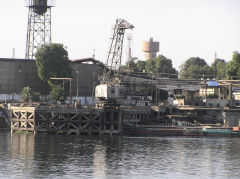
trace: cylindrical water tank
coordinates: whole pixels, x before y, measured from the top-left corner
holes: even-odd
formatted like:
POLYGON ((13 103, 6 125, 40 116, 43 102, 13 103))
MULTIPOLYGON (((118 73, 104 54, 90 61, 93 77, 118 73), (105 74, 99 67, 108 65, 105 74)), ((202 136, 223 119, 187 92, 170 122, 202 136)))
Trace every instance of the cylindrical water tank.
POLYGON ((34 12, 38 14, 39 15, 40 15, 44 14, 47 10, 48 6, 47 5, 47 0, 32 0, 32 5, 34 12))
POLYGON ((154 42, 152 37, 151 39, 150 37, 150 41, 144 41, 143 44, 143 51, 146 52, 158 52, 159 50, 159 42, 154 42))

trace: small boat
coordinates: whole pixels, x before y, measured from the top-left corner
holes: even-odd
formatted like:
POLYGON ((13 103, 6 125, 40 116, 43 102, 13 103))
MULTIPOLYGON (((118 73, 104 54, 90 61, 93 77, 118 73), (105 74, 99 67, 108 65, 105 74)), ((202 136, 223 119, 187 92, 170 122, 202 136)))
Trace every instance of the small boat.
POLYGON ((213 127, 207 128, 209 127, 205 127, 202 129, 203 135, 204 136, 232 136, 232 128, 226 128, 222 127, 216 128, 218 127, 213 127))

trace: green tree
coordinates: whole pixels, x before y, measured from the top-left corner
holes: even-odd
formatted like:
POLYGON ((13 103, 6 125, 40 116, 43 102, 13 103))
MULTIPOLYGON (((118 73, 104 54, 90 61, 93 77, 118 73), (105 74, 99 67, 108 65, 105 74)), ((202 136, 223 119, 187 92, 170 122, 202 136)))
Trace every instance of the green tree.
POLYGON ((162 101, 166 101, 168 98, 168 91, 160 89, 158 93, 159 93, 159 100, 162 101))
POLYGON ((153 73, 155 73, 156 72, 155 67, 156 66, 155 59, 150 59, 146 61, 146 67, 145 65, 146 71, 146 72, 153 73))
POLYGON ((233 53, 232 60, 227 63, 226 70, 227 75, 229 79, 239 79, 239 77, 237 78, 236 76, 240 76, 240 53, 236 51, 234 52, 233 53))
POLYGON ((146 62, 144 61, 139 61, 141 60, 136 61, 136 58, 133 58, 129 61, 127 61, 125 66, 121 66, 121 70, 125 71, 136 72, 143 72, 145 69, 146 62))
POLYGON ((216 59, 211 65, 212 71, 213 69, 214 77, 217 77, 219 79, 224 79, 226 76, 226 68, 227 62, 226 64, 225 60, 221 59, 216 59))
MULTIPOLYGON (((177 74, 177 70, 174 68, 173 68, 172 64, 172 60, 165 57, 166 56, 160 55, 159 56, 153 59, 148 60, 146 63, 146 71, 152 73, 162 73, 177 74)), ((174 75, 175 76, 170 75, 170 76, 168 74, 168 77, 173 77, 175 78, 178 76, 174 75)))
POLYGON ((208 76, 210 76, 214 74, 213 69, 209 67, 205 60, 198 57, 191 57, 187 61, 186 60, 184 64, 180 66, 180 78, 183 79, 200 79, 203 75, 208 76))
POLYGON ((136 62, 137 72, 143 72, 145 70, 146 66, 146 62, 144 61, 140 61, 140 60, 136 62))
POLYGON ((65 101, 66 97, 66 94, 63 88, 64 87, 62 87, 59 85, 53 85, 52 83, 51 87, 50 96, 51 100, 55 103, 58 101, 62 101, 61 102, 65 101))
POLYGON ((130 59, 132 60, 127 61, 126 65, 126 69, 133 72, 136 72, 137 69, 135 61, 135 58, 130 59))
POLYGON ((23 88, 20 93, 20 100, 21 98, 24 102, 35 101, 33 102, 38 102, 40 99, 40 93, 34 91, 28 86, 27 86, 23 88))
POLYGON ((68 53, 66 49, 64 48, 63 44, 53 43, 49 43, 51 44, 44 45, 39 49, 35 55, 37 68, 38 68, 38 74, 40 79, 44 81, 48 81, 49 82, 50 77, 71 77, 71 63, 68 57, 68 53))

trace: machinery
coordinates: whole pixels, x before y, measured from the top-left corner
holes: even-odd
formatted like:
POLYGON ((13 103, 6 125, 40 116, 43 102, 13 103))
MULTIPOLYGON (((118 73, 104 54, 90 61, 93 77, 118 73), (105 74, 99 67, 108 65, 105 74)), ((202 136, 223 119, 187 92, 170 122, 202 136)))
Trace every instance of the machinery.
POLYGON ((117 19, 113 30, 113 35, 111 39, 110 48, 108 53, 107 60, 104 70, 103 75, 103 77, 101 81, 101 84, 96 86, 95 91, 95 97, 101 100, 106 102, 107 101, 113 103, 116 101, 114 100, 124 97, 124 95, 125 87, 120 85, 121 81, 120 76, 120 70, 122 54, 124 35, 126 29, 132 29, 135 27, 134 26, 130 24, 125 20, 121 19, 117 19))

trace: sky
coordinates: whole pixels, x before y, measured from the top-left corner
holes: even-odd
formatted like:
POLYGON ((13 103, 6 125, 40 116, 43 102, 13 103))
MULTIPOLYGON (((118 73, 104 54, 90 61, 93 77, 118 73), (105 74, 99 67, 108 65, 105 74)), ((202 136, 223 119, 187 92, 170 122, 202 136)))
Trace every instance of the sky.
MULTIPOLYGON (((117 18, 123 18, 136 27, 131 31, 127 29, 125 37, 129 32, 132 36, 132 41, 131 45, 132 51, 132 56, 136 57, 140 60, 144 60, 144 52, 142 52, 142 43, 152 37, 156 41, 160 41, 160 50, 159 55, 161 54, 172 60, 174 67, 178 69, 180 65, 190 57, 199 57, 205 59, 209 65, 214 61, 214 55, 216 51, 217 57, 227 61, 231 60, 233 51, 240 51, 240 0, 120 0, 56 0, 56 7, 52 7, 52 42, 64 44, 67 48, 71 60, 83 58, 92 57, 95 50, 95 59, 105 62, 112 32, 112 28, 117 18)), ((13 49, 15 47, 15 58, 25 58, 25 52, 27 29, 28 8, 24 6, 24 0, 7 0, 1 1, 0 12, 0 58, 11 58, 13 49)), ((122 64, 126 63, 128 43, 126 38, 124 42, 122 64)))

